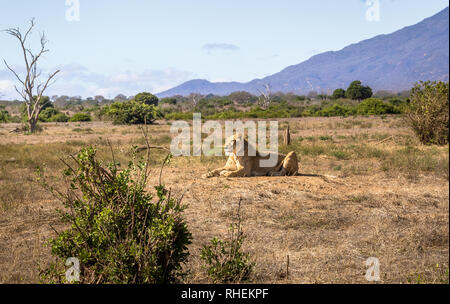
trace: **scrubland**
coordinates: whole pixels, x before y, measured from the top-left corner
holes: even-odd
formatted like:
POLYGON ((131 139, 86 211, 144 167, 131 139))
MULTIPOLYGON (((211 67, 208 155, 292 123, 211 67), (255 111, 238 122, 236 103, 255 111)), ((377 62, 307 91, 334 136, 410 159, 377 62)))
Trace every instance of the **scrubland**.
MULTIPOLYGON (((364 262, 371 256, 380 260, 380 283, 448 283, 449 245, 449 146, 422 146, 398 116, 369 117, 325 118, 316 117, 279 119, 280 139, 282 144, 282 131, 289 123, 292 141, 289 146, 280 145, 280 152, 297 151, 301 176, 287 177, 217 178, 201 179, 201 175, 209 170, 224 165, 226 157, 175 157, 164 170, 162 180, 175 196, 185 192, 183 201, 188 207, 185 212, 189 228, 193 235, 189 261, 184 267, 190 272, 185 279, 185 283, 209 283, 208 279, 199 256, 201 248, 213 237, 228 238, 228 226, 236 217, 237 205, 240 198, 242 224, 246 237, 244 248, 257 264, 249 280, 253 283, 369 283, 365 278, 367 267, 364 262)), ((64 166, 59 159, 88 145, 95 145, 104 160, 111 160, 109 141, 114 149, 116 159, 124 164, 128 162, 132 145, 143 145, 144 141, 139 126, 116 126, 106 122, 82 123, 42 123, 43 131, 35 135, 26 135, 12 132, 19 124, 0 124, 0 283, 39 283, 39 266, 47 265, 52 258, 46 240, 64 228, 55 210, 62 205, 41 188, 36 180, 35 167, 43 167, 55 187, 67 187, 60 175, 64 166)), ((152 145, 169 146, 171 139, 170 122, 159 121, 147 127, 152 145)), ((153 172, 150 185, 157 183, 164 151, 152 150, 151 165, 153 172)))

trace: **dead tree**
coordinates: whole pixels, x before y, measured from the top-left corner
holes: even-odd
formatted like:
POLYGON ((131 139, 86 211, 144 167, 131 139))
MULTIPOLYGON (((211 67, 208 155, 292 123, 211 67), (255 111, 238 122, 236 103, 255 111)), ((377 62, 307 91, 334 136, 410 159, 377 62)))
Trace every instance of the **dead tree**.
POLYGON ((192 111, 197 107, 198 103, 202 97, 202 95, 197 93, 191 93, 189 96, 190 100, 191 98, 192 104, 191 102, 192 110, 192 111))
POLYGON ((14 75, 20 83, 20 89, 16 86, 14 86, 16 91, 23 99, 26 105, 26 110, 28 126, 31 133, 35 133, 39 114, 40 112, 48 101, 42 98, 45 91, 51 84, 51 81, 60 70, 57 70, 51 74, 43 81, 41 81, 41 72, 37 66, 38 61, 44 53, 49 51, 46 47, 47 41, 44 33, 41 34, 40 39, 40 50, 35 53, 26 45, 27 39, 31 33, 35 24, 33 19, 29 22, 31 23, 27 31, 23 35, 18 28, 10 28, 4 31, 8 34, 18 39, 19 41, 24 60, 26 70, 25 75, 21 77, 18 72, 11 68, 6 61, 3 59, 6 66, 14 75))
POLYGON ((262 92, 262 91, 258 89, 258 91, 260 94, 259 99, 259 103, 263 109, 267 109, 270 105, 271 101, 271 97, 270 86, 269 84, 264 84, 265 92, 262 92))

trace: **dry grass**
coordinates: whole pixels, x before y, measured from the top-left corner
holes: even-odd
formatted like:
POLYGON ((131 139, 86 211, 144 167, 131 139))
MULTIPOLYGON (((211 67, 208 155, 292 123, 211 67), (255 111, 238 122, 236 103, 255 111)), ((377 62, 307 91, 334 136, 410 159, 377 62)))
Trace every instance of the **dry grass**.
MULTIPOLYGON (((280 147, 281 151, 296 150, 300 157, 300 171, 306 176, 286 177, 262 177, 231 179, 200 179, 200 174, 223 164, 225 157, 176 157, 164 172, 163 181, 177 195, 188 189, 183 200, 188 206, 186 215, 194 240, 190 247, 191 256, 186 268, 191 271, 185 282, 194 283, 209 283, 199 257, 201 247, 215 236, 226 239, 240 196, 243 225, 247 238, 243 248, 251 253, 257 264, 251 280, 256 283, 367 283, 364 276, 367 268, 364 263, 369 256, 380 259, 381 283, 448 283, 449 245, 449 168, 448 147, 428 147, 420 145, 409 130, 404 127, 400 119, 389 116, 385 118, 313 118, 280 120, 280 128, 289 123, 291 131, 292 143, 289 147, 280 147), (332 177, 326 180, 306 174, 325 174, 332 177), (286 279, 286 261, 289 254, 289 277, 286 279)), ((0 283, 38 282, 38 263, 45 264, 50 258, 49 248, 43 246, 46 239, 55 234, 50 226, 58 230, 62 228, 55 211, 61 205, 36 185, 34 171, 35 167, 45 165, 55 184, 63 188, 59 176, 62 166, 57 158, 68 153, 74 153, 84 145, 95 144, 104 158, 109 159, 107 139, 116 147, 116 158, 122 162, 127 162, 129 148, 134 144, 143 144, 140 132, 137 126, 115 126, 105 123, 44 124, 44 131, 38 135, 19 135, 8 132, 16 127, 12 124, 0 125, 0 283)), ((170 143, 169 125, 164 122, 148 127, 154 145, 166 145, 170 143)), ((156 183, 162 152, 154 150, 152 164, 155 173, 151 182, 156 183)))

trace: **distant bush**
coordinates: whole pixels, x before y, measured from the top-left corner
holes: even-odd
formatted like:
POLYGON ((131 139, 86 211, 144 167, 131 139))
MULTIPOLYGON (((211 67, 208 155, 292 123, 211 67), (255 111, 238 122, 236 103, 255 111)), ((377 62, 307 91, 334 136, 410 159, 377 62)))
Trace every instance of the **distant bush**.
POLYGON ((405 118, 418 137, 423 144, 439 144, 441 145, 449 143, 449 83, 441 82, 433 82, 427 81, 418 83, 411 91, 410 104, 406 111, 405 118))
POLYGON ((143 103, 147 105, 152 105, 157 106, 159 101, 158 97, 150 93, 146 92, 142 92, 142 93, 137 94, 134 98, 135 101, 139 103, 143 103))
POLYGON ((337 89, 333 92, 333 93, 331 97, 333 98, 331 99, 337 99, 344 98, 346 97, 345 90, 341 88, 337 89))
POLYGON ((186 262, 189 253, 187 247, 192 238, 182 214, 185 208, 179 200, 173 199, 163 185, 156 186, 157 199, 153 202, 153 196, 146 191, 149 174, 147 166, 149 159, 136 159, 136 149, 133 153, 133 158, 125 168, 119 168, 120 164, 114 162, 105 164, 98 160, 95 147, 88 147, 81 150, 77 156, 73 158, 73 164, 65 163, 64 175, 68 180, 67 190, 63 192, 55 189, 47 183, 42 171, 37 170, 43 186, 63 203, 65 209, 59 211, 62 221, 70 225, 66 230, 59 232, 55 238, 50 240, 51 250, 57 261, 40 271, 41 280, 46 283, 66 283, 65 273, 67 269, 64 264, 67 258, 76 257, 80 263, 80 283, 104 283, 137 284, 168 283, 174 282, 183 276, 182 264, 186 262))
POLYGON ((0 109, 0 123, 6 123, 10 121, 11 117, 8 111, 0 109))
POLYGON ((349 98, 353 100, 363 100, 369 98, 373 95, 372 89, 368 86, 363 86, 361 82, 361 81, 356 80, 351 83, 345 93, 347 98, 349 98))
POLYGON ((164 115, 164 118, 168 120, 192 120, 193 118, 193 112, 171 112, 173 113, 168 113, 164 115))
POLYGON ((354 107, 336 104, 332 105, 324 108, 318 112, 320 117, 321 116, 329 117, 336 116, 347 116, 355 114, 355 109, 354 107))
POLYGON ((162 115, 159 109, 153 105, 151 105, 133 100, 129 101, 123 102, 116 102, 104 108, 104 112, 107 116, 112 118, 114 124, 143 124, 145 123, 150 124, 154 122, 157 118, 161 118, 162 115))
POLYGON ((48 122, 67 122, 69 121, 69 117, 63 113, 58 113, 52 116, 48 119, 48 122))
POLYGON ((381 99, 373 98, 368 98, 361 102, 356 108, 356 114, 361 115, 373 115, 394 114, 398 114, 401 112, 391 104, 383 102, 381 99))
POLYGON ((70 117, 69 120, 71 122, 84 122, 91 121, 92 119, 90 115, 91 114, 83 113, 77 113, 70 117))
POLYGON ((38 117, 38 120, 42 122, 48 122, 51 117, 60 113, 61 112, 57 109, 53 107, 48 107, 41 111, 41 112, 38 117))
POLYGON ((170 98, 165 98, 161 99, 159 103, 162 105, 163 104, 175 105, 177 104, 177 100, 176 98, 172 98, 168 97, 170 98))

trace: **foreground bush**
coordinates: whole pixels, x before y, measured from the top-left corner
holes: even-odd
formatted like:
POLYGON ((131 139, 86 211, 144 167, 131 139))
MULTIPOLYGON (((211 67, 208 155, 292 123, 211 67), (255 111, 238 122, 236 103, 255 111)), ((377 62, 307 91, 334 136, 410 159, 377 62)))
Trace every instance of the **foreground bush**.
POLYGON ((145 191, 148 175, 147 161, 132 159, 126 168, 119 169, 119 164, 113 162, 105 165, 97 159, 95 148, 83 148, 76 157, 72 157, 73 164, 65 163, 67 167, 63 172, 69 183, 67 190, 61 192, 48 184, 40 171, 39 175, 43 186, 60 200, 66 208, 60 211, 61 219, 71 225, 68 229, 58 233, 57 237, 50 241, 52 253, 58 260, 41 271, 41 279, 45 282, 65 282, 65 272, 68 268, 64 266, 66 259, 74 257, 79 259, 81 270, 80 283, 167 283, 176 281, 183 273, 181 267, 188 257, 187 245, 190 243, 191 237, 182 214, 185 208, 180 201, 173 199, 162 185, 156 186, 157 197, 154 201, 152 195, 145 191))
POLYGON ((410 103, 405 115, 405 119, 423 144, 437 144, 442 145, 449 142, 449 83, 439 82, 433 82, 428 81, 418 83, 411 91, 410 103))
POLYGON ((215 282, 220 282, 224 283, 229 282, 239 282, 247 279, 253 270, 255 263, 251 261, 250 254, 242 251, 242 247, 245 237, 241 229, 240 216, 238 222, 231 225, 230 230, 231 235, 230 239, 224 241, 217 238, 213 238, 208 245, 203 246, 200 257, 204 262, 209 277, 215 282))

